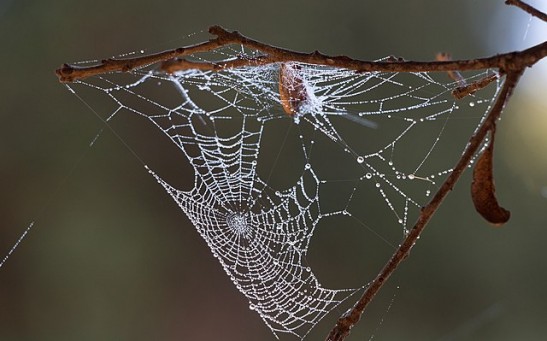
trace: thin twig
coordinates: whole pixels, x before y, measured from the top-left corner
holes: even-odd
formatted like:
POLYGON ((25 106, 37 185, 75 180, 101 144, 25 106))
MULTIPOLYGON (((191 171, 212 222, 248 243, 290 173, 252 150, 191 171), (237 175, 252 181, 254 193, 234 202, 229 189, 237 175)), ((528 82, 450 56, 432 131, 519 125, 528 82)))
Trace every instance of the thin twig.
POLYGON ((515 6, 523 10, 533 16, 536 17, 545 22, 547 22, 547 14, 544 13, 531 6, 526 3, 525 3, 520 0, 506 0, 504 4, 515 6))
POLYGON ((99 64, 91 66, 79 66, 64 64, 60 68, 56 70, 56 74, 61 82, 72 82, 76 80, 85 78, 110 72, 128 72, 135 69, 159 63, 176 58, 197 53, 210 51, 215 49, 224 45, 217 39, 213 39, 207 42, 148 55, 130 58, 122 58, 118 59, 112 58, 102 60, 99 64))
POLYGON ((263 56, 252 58, 238 58, 227 61, 223 61, 222 63, 202 62, 189 61, 183 58, 177 58, 165 61, 161 65, 161 70, 167 73, 173 73, 182 70, 193 69, 197 69, 205 71, 209 70, 212 71, 217 71, 251 65, 256 66, 268 64, 273 62, 267 57, 263 56))
POLYGON ((507 76, 502 89, 495 103, 487 117, 478 131, 473 135, 469 141, 468 147, 454 168, 453 172, 449 175, 430 202, 423 208, 415 225, 409 232, 407 236, 397 249, 391 258, 377 276, 371 283, 357 302, 352 309, 339 318, 336 324, 327 337, 326 341, 340 341, 345 339, 349 334, 351 329, 359 320, 365 309, 382 287, 387 280, 409 254, 413 246, 431 218, 461 176, 471 160, 480 147, 487 134, 500 116, 506 103, 510 96, 512 91, 516 85, 523 70, 510 72, 507 76))
POLYGON ((461 99, 468 95, 472 94, 485 87, 500 77, 497 73, 496 75, 490 75, 483 78, 477 81, 464 86, 458 87, 452 91, 452 95, 457 99, 461 99))
POLYGON ((70 82, 96 75, 118 71, 126 72, 139 68, 158 63, 164 63, 160 68, 173 72, 194 68, 195 64, 184 59, 175 59, 197 53, 212 51, 220 47, 237 44, 260 51, 265 55, 259 60, 252 58, 243 58, 211 65, 208 69, 217 70, 229 67, 254 66, 258 64, 265 64, 283 62, 299 62, 311 64, 325 65, 362 72, 382 71, 387 72, 419 72, 465 70, 475 70, 491 68, 498 68, 502 70, 515 70, 530 66, 547 55, 547 41, 522 51, 507 53, 486 58, 452 61, 433 61, 427 62, 405 61, 384 61, 380 62, 356 60, 345 56, 327 56, 317 51, 310 53, 302 53, 272 46, 253 40, 242 35, 237 31, 229 32, 219 26, 213 26, 208 31, 218 37, 200 44, 179 48, 145 56, 121 59, 107 59, 96 65, 84 67, 65 64, 55 71, 61 82, 70 82))

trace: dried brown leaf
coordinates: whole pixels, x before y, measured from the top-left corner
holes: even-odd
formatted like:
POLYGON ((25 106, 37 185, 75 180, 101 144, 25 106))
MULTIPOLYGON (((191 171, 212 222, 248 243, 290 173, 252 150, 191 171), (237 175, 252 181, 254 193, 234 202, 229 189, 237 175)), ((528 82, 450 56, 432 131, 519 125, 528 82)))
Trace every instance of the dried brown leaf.
POLYGON ((279 81, 279 91, 281 103, 285 113, 291 116, 297 114, 301 106, 308 98, 304 82, 299 72, 299 66, 289 63, 282 63, 280 68, 279 81))
POLYGON ((510 212, 499 205, 495 193, 495 187, 493 175, 494 134, 495 130, 494 128, 491 132, 492 139, 489 144, 477 161, 473 173, 473 180, 471 188, 471 194, 475 208, 482 217, 495 226, 501 226, 509 220, 510 216, 510 212))

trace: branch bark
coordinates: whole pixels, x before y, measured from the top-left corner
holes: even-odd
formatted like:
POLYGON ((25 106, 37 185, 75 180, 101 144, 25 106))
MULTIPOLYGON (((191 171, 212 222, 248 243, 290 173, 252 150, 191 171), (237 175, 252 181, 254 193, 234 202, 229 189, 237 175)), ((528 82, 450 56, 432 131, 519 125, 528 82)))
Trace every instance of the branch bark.
POLYGON ((536 17, 545 22, 547 22, 547 14, 546 14, 527 4, 519 0, 506 0, 504 4, 515 6, 523 10, 533 16, 536 17))
POLYGON ((426 62, 394 60, 380 62, 356 60, 345 56, 328 56, 317 51, 310 53, 302 53, 268 45, 246 37, 235 31, 229 32, 219 26, 212 26, 208 31, 218 37, 200 44, 170 50, 150 55, 131 58, 117 59, 112 58, 103 60, 99 64, 91 66, 79 66, 64 64, 55 72, 61 82, 71 82, 93 76, 111 72, 126 72, 158 63, 160 69, 168 73, 197 68, 211 70, 219 70, 236 67, 263 65, 272 63, 297 62, 335 67, 363 72, 383 71, 388 72, 409 72, 454 71, 477 70, 491 68, 497 68, 504 72, 511 70, 523 69, 532 65, 547 55, 547 41, 522 51, 506 53, 485 58, 450 61, 430 61, 426 62), (257 58, 239 58, 228 61, 216 63, 209 63, 188 61, 182 57, 198 53, 211 51, 223 46, 233 45, 237 44, 260 51, 265 55, 257 58))

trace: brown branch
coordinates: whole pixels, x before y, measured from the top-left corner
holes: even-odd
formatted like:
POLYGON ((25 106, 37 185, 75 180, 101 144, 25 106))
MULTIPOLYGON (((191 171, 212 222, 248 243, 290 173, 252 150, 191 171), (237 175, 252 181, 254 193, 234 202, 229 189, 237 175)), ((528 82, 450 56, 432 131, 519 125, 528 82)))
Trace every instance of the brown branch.
MULTIPOLYGON (((427 62, 405 61, 384 61, 380 62, 356 60, 345 56, 327 56, 317 51, 310 53, 302 53, 272 46, 253 40, 242 35, 237 31, 229 32, 218 26, 213 26, 208 31, 218 37, 200 44, 179 48, 145 56, 121 59, 107 59, 96 65, 84 67, 65 64, 55 71, 61 82, 72 82, 76 80, 111 72, 125 72, 157 63, 164 63, 159 67, 172 72, 194 68, 195 63, 187 61, 173 61, 173 59, 197 53, 211 51, 223 46, 238 44, 260 51, 265 55, 258 60, 258 64, 265 64, 283 62, 299 62, 311 64, 325 65, 362 72, 382 71, 387 72, 418 72, 466 70, 475 70, 491 68, 498 68, 503 71, 520 70, 532 65, 547 55, 547 41, 522 51, 506 53, 485 58, 453 61, 433 61, 427 62)), ((257 65, 257 58, 239 59, 207 66, 200 64, 204 69, 216 70, 232 66, 236 67, 257 65)))
POLYGON ((238 58, 227 61, 224 61, 220 63, 190 61, 183 58, 177 58, 165 61, 160 66, 161 70, 167 73, 173 73, 181 70, 194 69, 215 71, 219 71, 225 69, 235 68, 252 65, 255 66, 272 63, 268 57, 263 56, 252 58, 238 58))
POLYGON ((431 218, 463 173, 471 160, 481 146, 482 142, 500 116, 506 103, 518 81, 523 70, 509 72, 502 89, 495 103, 487 117, 478 131, 471 137, 467 148, 461 158, 455 166, 453 171, 444 182, 430 202, 423 208, 416 223, 391 258, 377 276, 371 283, 357 302, 352 309, 339 318, 336 324, 327 337, 326 341, 340 341, 345 339, 349 334, 351 329, 359 320, 365 309, 382 287, 387 280, 409 254, 413 246, 431 218))
POLYGON ((205 52, 213 50, 224 45, 218 39, 214 39, 207 42, 148 55, 130 58, 123 58, 119 59, 111 58, 103 60, 98 65, 88 66, 77 66, 64 63, 60 68, 56 70, 56 74, 61 82, 72 82, 76 80, 111 72, 127 72, 139 68, 159 63, 179 57, 201 52, 205 52))
MULTIPOLYGON (((463 76, 457 69, 453 71, 448 71, 448 76, 458 84, 458 87, 452 91, 452 95, 457 99, 461 99, 468 95, 470 95, 483 88, 499 78, 499 74, 491 75, 487 76, 481 79, 470 84, 467 84, 463 76)), ((450 54, 446 53, 439 53, 435 56, 437 61, 446 61, 451 60, 450 54)))
POLYGON ((452 95, 457 99, 461 99, 468 95, 472 94, 481 89, 485 87, 492 82, 498 79, 501 76, 497 75, 490 75, 483 78, 475 82, 471 83, 467 85, 458 87, 452 91, 452 95))
POLYGON ((531 15, 536 17, 545 22, 547 22, 547 14, 544 13, 529 5, 525 3, 520 0, 506 0, 504 4, 515 6, 523 10, 531 15))

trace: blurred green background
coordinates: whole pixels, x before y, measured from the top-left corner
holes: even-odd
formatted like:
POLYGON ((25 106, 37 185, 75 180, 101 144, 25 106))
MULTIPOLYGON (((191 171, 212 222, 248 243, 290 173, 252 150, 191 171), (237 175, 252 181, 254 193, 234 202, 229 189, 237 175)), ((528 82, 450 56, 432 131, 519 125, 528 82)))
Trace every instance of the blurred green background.
MULTIPOLYGON (((503 5, 503 0, 475 1, 362 1, 329 2, 307 1, 72 1, 0 1, 0 182, 0 259, 7 252, 32 220, 35 227, 0 271, 0 340, 273 340, 272 334, 233 286, 189 221, 135 157, 107 130, 92 148, 87 147, 103 124, 56 79, 53 70, 64 62, 98 59, 142 49, 150 52, 187 43, 187 35, 219 24, 265 42, 297 50, 341 54, 372 60, 388 55, 428 61, 439 51, 448 51, 456 58, 474 58, 527 47, 547 38, 547 26, 515 9, 503 5)), ((466 175, 448 198, 402 267, 374 302, 348 340, 454 340, 540 340, 547 336, 547 260, 544 242, 547 238, 547 114, 545 61, 527 72, 508 107, 498 130, 496 161, 496 181, 499 199, 512 213, 512 220, 502 228, 492 228, 475 214, 468 192, 471 179, 466 175)), ((160 147, 159 136, 129 120, 114 123, 131 146, 151 155, 160 147)), ((346 270, 355 275, 356 283, 364 283, 362 274, 375 273, 391 251, 381 255, 359 250, 363 262, 355 262, 346 270)), ((359 248, 359 241, 340 236, 338 251, 326 253, 322 262, 336 264, 350 254, 347 245, 359 248)), ((322 340, 340 311, 336 311, 311 332, 309 340, 322 340)), ((169 165, 169 158, 153 161, 169 165)))

